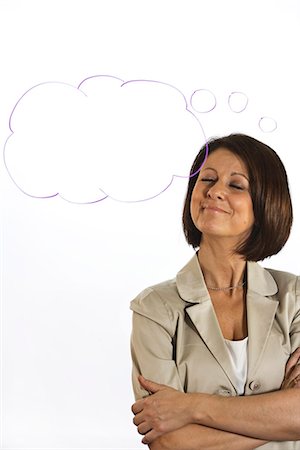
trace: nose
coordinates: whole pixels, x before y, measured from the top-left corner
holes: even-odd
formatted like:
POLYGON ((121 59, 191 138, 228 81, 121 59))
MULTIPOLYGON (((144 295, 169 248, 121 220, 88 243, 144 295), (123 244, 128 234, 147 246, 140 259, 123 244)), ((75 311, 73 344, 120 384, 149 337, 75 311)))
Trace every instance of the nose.
POLYGON ((221 200, 224 199, 225 195, 225 188, 220 182, 216 182, 211 186, 210 187, 207 192, 207 196, 211 198, 212 199, 217 199, 221 200))

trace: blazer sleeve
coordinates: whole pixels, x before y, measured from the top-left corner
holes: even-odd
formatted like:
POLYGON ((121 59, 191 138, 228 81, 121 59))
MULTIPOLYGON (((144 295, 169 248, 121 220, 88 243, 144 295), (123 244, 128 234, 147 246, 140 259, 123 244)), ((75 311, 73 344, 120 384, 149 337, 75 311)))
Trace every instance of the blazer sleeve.
POLYGON ((141 374, 146 378, 159 383, 168 385, 178 390, 183 391, 183 389, 173 357, 174 353, 174 338, 176 327, 176 319, 168 306, 160 296, 152 288, 148 288, 139 295, 136 299, 132 301, 130 306, 133 312, 132 323, 131 345, 132 365, 132 380, 134 393, 136 400, 150 394, 141 388, 138 381, 138 375, 141 374))
POLYGON ((295 290, 295 306, 294 315, 290 328, 290 336, 291 348, 291 352, 294 352, 299 346, 300 348, 300 278, 299 275, 296 279, 295 290))

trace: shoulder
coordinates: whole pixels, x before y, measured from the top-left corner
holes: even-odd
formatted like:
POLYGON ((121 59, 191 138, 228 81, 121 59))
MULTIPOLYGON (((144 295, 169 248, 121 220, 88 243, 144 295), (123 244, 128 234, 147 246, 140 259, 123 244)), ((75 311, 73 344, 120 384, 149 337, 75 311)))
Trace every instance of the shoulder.
POLYGON ((202 273, 198 263, 197 255, 194 255, 191 259, 177 274, 175 278, 171 279, 149 287, 144 290, 131 302, 130 306, 133 311, 151 318, 163 314, 168 314, 172 321, 178 314, 184 310, 187 304, 198 302, 203 295, 203 289, 205 291, 202 273))
POLYGON ((300 288, 299 277, 292 273, 263 267, 259 263, 253 262, 247 262, 248 274, 248 289, 260 294, 261 295, 271 297, 275 295, 281 297, 287 294, 299 295, 300 288))
POLYGON ((264 269, 272 276, 276 283, 278 288, 278 292, 295 294, 296 296, 300 296, 300 277, 292 273, 273 269, 268 268, 264 269))
POLYGON ((264 271, 267 275, 273 279, 276 286, 276 290, 271 297, 273 299, 279 302, 279 308, 277 312, 277 315, 281 313, 285 316, 287 314, 292 321, 292 318, 299 314, 300 308, 300 277, 292 273, 284 271, 269 268, 265 268, 264 271))
POLYGON ((183 309, 183 302, 179 295, 176 283, 176 279, 174 278, 149 287, 145 289, 137 295, 135 299, 131 301, 130 306, 131 310, 152 320, 159 322, 166 320, 173 322, 175 318, 178 309, 183 309))

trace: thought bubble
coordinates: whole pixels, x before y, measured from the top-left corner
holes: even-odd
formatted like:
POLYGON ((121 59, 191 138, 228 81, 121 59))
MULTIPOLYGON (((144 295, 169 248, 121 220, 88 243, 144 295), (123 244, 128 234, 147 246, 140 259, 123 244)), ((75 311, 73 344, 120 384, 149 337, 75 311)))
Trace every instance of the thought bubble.
POLYGON ((97 202, 109 197, 121 201, 142 201, 155 197, 168 188, 175 176, 188 177, 190 167, 195 156, 206 140, 202 127, 197 117, 188 109, 185 97, 177 88, 168 84, 151 80, 133 80, 125 82, 117 77, 100 75, 85 79, 77 87, 61 82, 46 82, 30 88, 19 100, 14 108, 10 118, 10 128, 12 132, 5 144, 4 157, 6 167, 13 181, 24 193, 33 197, 44 198, 59 196, 66 200, 81 203, 97 202))
POLYGON ((259 121, 259 126, 262 132, 269 133, 275 131, 277 127, 277 123, 273 118, 264 116, 266 117, 261 117, 259 121))
MULTIPOLYGON (((233 115, 223 115, 226 110, 224 107, 224 99, 222 98, 217 100, 217 96, 210 90, 204 88, 200 88, 194 91, 190 97, 190 106, 197 118, 201 117, 201 121, 205 114, 202 113, 206 113, 206 118, 212 112, 212 119, 209 124, 206 120, 205 131, 206 135, 209 128, 209 136, 220 136, 220 133, 224 135, 232 133, 234 129, 237 132, 246 133, 248 132, 244 129, 250 126, 253 129, 253 125, 258 126, 258 131, 265 133, 273 133, 277 128, 277 124, 276 120, 270 117, 257 115, 257 119, 252 126, 248 119, 253 117, 253 108, 250 112, 248 107, 249 99, 246 93, 239 91, 233 91, 228 95, 226 96, 228 111, 235 113, 236 120, 233 120, 233 115)), ((256 103, 252 102, 252 106, 256 103)))
POLYGON ((233 92, 229 95, 228 100, 228 104, 232 112, 239 113, 245 110, 248 104, 248 97, 242 92, 233 92))
POLYGON ((215 96, 210 90, 206 89, 197 89, 192 95, 190 101, 191 105, 196 112, 205 113, 210 112, 215 108, 216 104, 216 98, 215 96))

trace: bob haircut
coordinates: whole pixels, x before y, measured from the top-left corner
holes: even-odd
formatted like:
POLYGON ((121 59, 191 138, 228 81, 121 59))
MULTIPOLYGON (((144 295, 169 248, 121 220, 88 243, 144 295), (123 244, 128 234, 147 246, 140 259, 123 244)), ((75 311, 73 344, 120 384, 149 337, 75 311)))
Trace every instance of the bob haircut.
POLYGON ((212 139, 202 147, 195 159, 191 168, 189 181, 184 205, 182 221, 184 233, 187 241, 194 249, 199 248, 202 234, 195 226, 192 219, 190 209, 191 196, 199 174, 199 170, 204 162, 206 153, 206 146, 209 154, 221 148, 230 151, 243 161, 248 171, 249 179, 250 193, 252 200, 254 216, 254 224, 250 235, 235 249, 235 253, 242 255, 246 261, 260 261, 278 253, 285 244, 289 236, 293 219, 293 212, 286 171, 279 157, 274 150, 265 144, 249 136, 242 134, 233 134, 220 138, 212 139))

